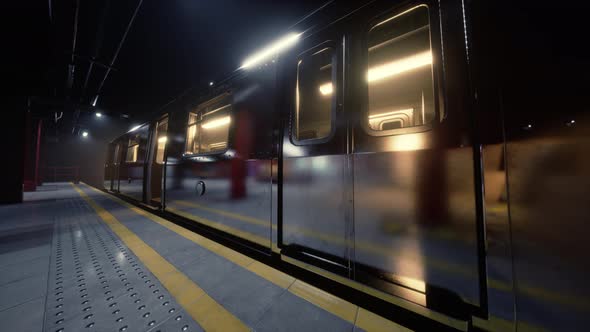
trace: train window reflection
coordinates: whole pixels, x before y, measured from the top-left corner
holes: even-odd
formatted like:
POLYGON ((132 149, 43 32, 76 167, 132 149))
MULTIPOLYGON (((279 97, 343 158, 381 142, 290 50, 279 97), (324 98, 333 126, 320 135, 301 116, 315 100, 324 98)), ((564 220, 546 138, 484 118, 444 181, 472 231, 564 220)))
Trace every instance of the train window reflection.
POLYGON ((203 153, 221 151, 227 148, 229 129, 231 119, 229 115, 229 104, 225 111, 220 114, 217 113, 209 115, 204 113, 203 120, 200 125, 201 129, 200 152, 203 153))
POLYGON ((328 137, 332 130, 332 110, 335 100, 333 76, 333 68, 334 50, 329 47, 322 49, 299 60, 298 65, 296 95, 295 137, 298 141, 318 139, 328 137))
POLYGON ((126 159, 125 161, 129 163, 136 162, 138 161, 139 146, 140 142, 139 135, 135 135, 129 139, 128 147, 127 150, 126 159))
POLYGON ((419 6, 404 13, 387 19, 375 25, 368 33, 368 114, 367 118, 369 128, 376 131, 386 131, 428 124, 434 120, 435 116, 432 62, 428 8, 425 6, 419 6))
POLYGON ((163 164, 164 160, 164 154, 167 140, 167 136, 168 119, 166 118, 158 122, 156 129, 156 135, 157 139, 156 144, 156 163, 163 164))
POLYGON ((186 153, 190 154, 211 153, 225 150, 228 146, 229 130, 231 122, 231 104, 230 104, 211 110, 206 109, 198 113, 190 113, 189 118, 189 122, 187 132, 186 153))

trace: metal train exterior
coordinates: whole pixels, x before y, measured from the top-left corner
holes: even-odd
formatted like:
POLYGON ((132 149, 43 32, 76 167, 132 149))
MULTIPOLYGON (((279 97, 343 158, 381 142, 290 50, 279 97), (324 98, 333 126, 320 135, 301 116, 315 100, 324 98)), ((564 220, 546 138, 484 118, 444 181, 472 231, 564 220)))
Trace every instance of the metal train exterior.
POLYGON ((290 48, 252 64, 246 63, 232 77, 203 91, 187 93, 168 105, 157 118, 115 139, 110 145, 105 170, 105 189, 217 230, 288 263, 313 272, 383 301, 460 330, 477 329, 502 331, 555 330, 582 330, 589 322, 588 267, 582 263, 589 248, 586 240, 590 191, 590 159, 582 153, 590 145, 582 111, 557 114, 520 107, 527 102, 510 102, 510 95, 503 101, 500 86, 511 92, 498 73, 497 50, 493 49, 490 14, 498 9, 489 4, 456 1, 420 2, 375 1, 356 7, 334 3, 328 4, 294 27, 290 48))

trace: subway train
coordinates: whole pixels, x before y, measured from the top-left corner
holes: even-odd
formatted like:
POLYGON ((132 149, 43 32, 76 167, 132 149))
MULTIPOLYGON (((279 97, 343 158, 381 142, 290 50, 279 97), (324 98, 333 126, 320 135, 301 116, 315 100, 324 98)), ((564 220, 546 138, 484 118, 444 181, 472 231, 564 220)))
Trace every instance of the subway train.
MULTIPOLYGON (((283 36, 246 59, 238 69, 211 86, 189 90, 162 108, 157 116, 110 142, 104 172, 104 189, 142 205, 213 230, 276 259, 387 304, 454 329, 499 331, 584 330, 590 322, 589 266, 587 262, 590 207, 589 109, 582 102, 584 91, 575 78, 588 73, 587 62, 561 62, 562 67, 548 65, 555 53, 546 47, 548 42, 574 40, 576 29, 560 35, 576 23, 576 8, 567 10, 572 19, 540 27, 537 9, 500 1, 375 1, 354 3, 328 2, 296 24, 283 36), (529 13, 529 21, 521 20, 523 11, 529 13)), ((556 17, 566 11, 551 8, 556 17)))

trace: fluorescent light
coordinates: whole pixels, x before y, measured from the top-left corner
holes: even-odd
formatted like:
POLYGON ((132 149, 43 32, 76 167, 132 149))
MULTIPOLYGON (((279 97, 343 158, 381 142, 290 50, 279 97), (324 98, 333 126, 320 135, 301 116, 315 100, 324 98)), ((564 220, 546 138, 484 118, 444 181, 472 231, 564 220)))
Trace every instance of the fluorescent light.
POLYGON ((218 127, 229 124, 231 120, 229 116, 225 116, 225 117, 218 118, 207 122, 202 124, 201 127, 204 129, 210 129, 218 127))
POLYGON ((86 137, 90 134, 86 131, 83 131, 82 134, 83 137, 86 137))
POLYGON ((92 106, 94 107, 96 106, 99 95, 96 95, 94 99, 93 98, 92 106))
POLYGON ((257 53, 256 53, 245 60, 240 68, 241 69, 248 68, 260 63, 268 58, 277 54, 295 44, 299 39, 301 35, 300 33, 291 33, 286 36, 276 41, 257 53))
POLYGON ((128 131, 131 132, 138 130, 141 126, 142 125, 137 125, 133 127, 128 131))
POLYGON ((321 85, 319 88, 321 94, 324 95, 331 95, 333 92, 333 87, 332 83, 328 83, 321 85))
POLYGON ((102 113, 101 112, 97 112, 96 111, 95 116, 100 118, 101 116, 102 118, 102 113))
POLYGON ((430 51, 425 51, 427 52, 420 53, 388 63, 368 69, 368 82, 373 82, 397 75, 401 73, 428 65, 432 65, 432 56, 430 51))
POLYGON ((158 138, 158 143, 166 143, 167 139, 167 137, 165 136, 161 136, 163 137, 158 138))

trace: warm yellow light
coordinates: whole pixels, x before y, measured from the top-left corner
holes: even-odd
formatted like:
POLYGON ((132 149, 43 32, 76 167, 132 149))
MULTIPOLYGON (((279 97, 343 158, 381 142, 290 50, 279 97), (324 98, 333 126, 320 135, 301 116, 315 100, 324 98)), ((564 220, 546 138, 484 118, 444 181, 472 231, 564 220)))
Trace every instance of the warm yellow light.
POLYGON ((426 143, 424 139, 422 134, 418 133, 413 134, 399 135, 394 137, 391 142, 391 146, 392 150, 397 151, 410 151, 421 150, 426 148, 426 143))
POLYGON ((319 88, 321 94, 324 95, 331 95, 333 92, 333 87, 332 83, 328 83, 321 85, 319 88))
POLYGON ((425 292, 426 290, 426 286, 425 282, 420 280, 408 277, 400 276, 396 276, 396 278, 404 283, 409 287, 421 292, 425 292))
POLYGON ((227 142, 218 142, 214 143, 210 143, 209 146, 210 149, 216 149, 225 148, 227 146, 227 142))
POLYGON ((432 64, 432 55, 430 51, 425 51, 427 52, 420 53, 388 63, 368 69, 368 82, 373 82, 397 75, 404 72, 432 64))
POLYGON ((161 136, 163 137, 158 138, 158 143, 166 143, 167 139, 167 137, 165 136, 161 136))
POLYGON ((291 33, 286 36, 276 41, 257 53, 256 53, 245 60, 240 68, 241 69, 248 68, 260 63, 264 60, 270 57, 275 55, 284 50, 295 44, 299 39, 301 35, 300 33, 291 33))
POLYGON ((229 116, 225 116, 225 117, 218 118, 207 122, 202 124, 201 127, 204 129, 210 129, 218 127, 229 124, 231 120, 229 116))
POLYGON ((403 113, 413 112, 413 109, 411 108, 409 109, 405 109, 388 112, 380 113, 372 115, 371 115, 367 118, 372 119, 384 117, 389 117, 387 116, 403 113))

